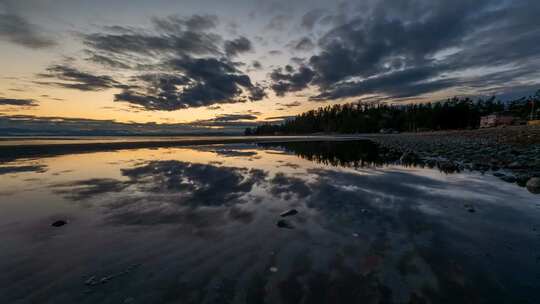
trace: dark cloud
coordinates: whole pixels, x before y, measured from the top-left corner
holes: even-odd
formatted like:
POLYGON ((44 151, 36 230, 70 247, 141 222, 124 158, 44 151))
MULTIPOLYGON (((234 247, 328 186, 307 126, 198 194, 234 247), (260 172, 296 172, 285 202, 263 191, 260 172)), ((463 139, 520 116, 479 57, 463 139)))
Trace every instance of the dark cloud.
POLYGON ((98 207, 104 212, 109 223, 125 225, 146 225, 173 224, 184 226, 201 228, 220 225, 227 223, 227 218, 245 223, 250 221, 250 213, 240 208, 246 194, 250 193, 254 185, 261 183, 266 179, 266 172, 261 170, 232 167, 225 167, 176 161, 152 161, 135 167, 120 170, 124 180, 108 179, 92 179, 54 185, 55 191, 74 201, 82 201, 90 206, 98 207), (116 193, 121 193, 120 197, 115 197, 116 193))
POLYGON ((218 121, 230 121, 249 120, 256 120, 257 118, 257 116, 249 114, 224 114, 218 116, 213 120, 218 121))
POLYGON ((134 29, 105 33, 98 33, 83 35, 87 53, 92 55, 87 59, 110 68, 130 69, 141 75, 133 77, 129 85, 109 84, 106 81, 104 85, 123 88, 122 92, 115 94, 115 101, 127 102, 147 110, 156 110, 171 111, 193 107, 204 107, 218 104, 235 103, 262 100, 266 95, 264 88, 258 84, 253 84, 249 76, 236 69, 246 63, 231 61, 223 56, 232 57, 253 50, 252 42, 243 37, 223 42, 221 36, 210 31, 219 23, 217 17, 212 15, 196 15, 189 17, 173 16, 153 19, 154 31, 134 29), (160 73, 147 73, 151 70, 160 70, 160 73))
POLYGON ((281 14, 272 17, 266 26, 267 29, 277 31, 284 31, 288 25, 291 20, 291 17, 286 15, 281 14))
POLYGON ((279 172, 270 180, 270 193, 276 196, 281 197, 286 200, 290 200, 294 196, 300 198, 304 198, 310 195, 312 191, 307 184, 305 180, 297 177, 288 176, 283 173, 279 172))
POLYGON ((255 60, 252 63, 252 67, 257 70, 259 70, 263 69, 263 67, 261 63, 259 61, 255 60))
POLYGON ((264 89, 252 84, 250 78, 239 71, 228 61, 214 58, 198 58, 184 57, 170 60, 167 65, 176 71, 177 75, 174 82, 168 81, 160 81, 158 86, 146 80, 146 91, 143 92, 129 89, 115 95, 115 100, 132 103, 143 107, 148 110, 163 110, 170 111, 192 107, 200 107, 223 103, 232 103, 245 102, 249 100, 261 100, 264 96, 264 89))
POLYGON ((253 47, 251 41, 245 37, 240 37, 233 40, 229 40, 225 41, 224 48, 225 52, 227 56, 232 57, 236 56, 239 54, 251 51, 253 50, 253 47))
POLYGON ((116 81, 109 76, 105 75, 94 75, 90 73, 80 71, 76 68, 65 65, 54 65, 47 68, 47 73, 38 74, 41 78, 53 78, 63 81, 61 82, 55 81, 51 82, 47 81, 39 81, 38 84, 57 86, 70 89, 75 89, 83 91, 97 91, 117 87, 121 87, 121 84, 116 81))
POLYGON ((120 192, 129 186, 129 182, 120 181, 115 179, 99 178, 63 183, 53 185, 54 192, 65 196, 73 200, 84 200, 92 198, 96 196, 102 195, 105 193, 120 192))
POLYGON ((25 172, 39 173, 43 173, 48 171, 48 167, 45 165, 23 165, 13 166, 7 165, 9 166, 0 166, 0 175, 6 174, 27 173, 25 172))
POLYGON ((0 13, 0 39, 8 41, 26 47, 36 49, 52 47, 56 45, 55 41, 45 36, 39 28, 22 17, 17 15, 0 13))
POLYGON ((207 109, 210 110, 218 110, 222 109, 221 106, 217 105, 213 106, 208 106, 207 109))
POLYGON ((292 119, 296 117, 297 116, 274 116, 272 117, 268 117, 264 120, 269 121, 271 121, 282 120, 280 121, 292 119))
POLYGON ((295 51, 300 51, 305 52, 310 51, 314 49, 315 45, 309 37, 303 37, 303 38, 291 42, 289 45, 290 48, 295 51))
POLYGON ((269 53, 267 54, 274 55, 279 55, 283 54, 283 52, 279 50, 271 50, 267 52, 269 53))
POLYGON ((156 28, 159 30, 171 33, 177 33, 181 32, 185 30, 194 31, 205 31, 216 27, 219 22, 218 17, 214 15, 193 15, 188 17, 170 16, 166 18, 153 18, 153 22, 156 28))
POLYGON ((164 123, 160 124, 152 123, 121 123, 110 120, 100 120, 77 118, 51 117, 43 117, 27 115, 0 115, 0 133, 6 136, 11 135, 89 135, 97 136, 102 135, 147 135, 200 134, 229 133, 231 134, 242 133, 246 127, 252 127, 258 123, 253 120, 226 121, 206 120, 201 120, 190 123, 164 123))
MULTIPOLYGON (((417 0, 406 4, 394 1, 382 0, 365 6, 363 14, 353 18, 344 13, 335 27, 327 31, 318 41, 319 52, 310 58, 306 68, 313 72, 312 80, 307 84, 295 87, 282 82, 284 77, 274 77, 272 87, 279 95, 311 85, 317 87, 321 92, 312 99, 323 100, 358 96, 369 93, 376 93, 384 97, 399 98, 421 96, 447 89, 476 90, 503 86, 507 89, 518 84, 515 75, 521 75, 521 79, 537 82, 540 78, 538 71, 540 67, 540 45, 533 42, 540 40, 540 32, 534 30, 540 26, 540 22, 531 11, 540 10, 540 4, 536 1, 512 1, 494 0, 439 2, 417 0), (493 68, 504 70, 492 73, 493 68)), ((319 14, 313 13, 313 20, 321 20, 319 14)))
POLYGON ((283 69, 279 68, 274 70, 270 75, 271 80, 273 81, 272 88, 277 96, 284 96, 288 92, 293 92, 302 90, 306 88, 313 79, 315 74, 311 69, 305 66, 300 66, 296 72, 292 66, 288 65, 283 69))
POLYGON ((303 27, 309 30, 312 30, 315 25, 323 16, 325 12, 324 10, 320 9, 314 9, 309 11, 302 16, 301 23, 302 27, 303 27))
POLYGON ((297 101, 293 101, 295 102, 285 103, 279 103, 277 104, 288 108, 294 107, 297 107, 301 105, 301 103, 297 101))
POLYGON ((8 105, 9 106, 36 106, 38 105, 36 101, 31 99, 16 99, 4 98, 0 98, 0 106, 8 105))
POLYGON ((163 19, 155 18, 153 20, 158 33, 147 32, 142 30, 122 33, 98 33, 83 35, 85 45, 92 50, 103 52, 114 56, 145 55, 161 56, 170 55, 186 55, 195 54, 199 55, 216 54, 220 54, 218 43, 222 40, 221 36, 216 34, 205 31, 207 28, 201 20, 197 21, 192 21, 193 25, 186 25, 187 20, 171 17, 163 19), (196 27, 197 22, 202 23, 196 27))
POLYGON ((108 67, 116 69, 130 69, 131 67, 130 65, 117 59, 113 58, 109 56, 106 56, 93 53, 85 60, 108 67))

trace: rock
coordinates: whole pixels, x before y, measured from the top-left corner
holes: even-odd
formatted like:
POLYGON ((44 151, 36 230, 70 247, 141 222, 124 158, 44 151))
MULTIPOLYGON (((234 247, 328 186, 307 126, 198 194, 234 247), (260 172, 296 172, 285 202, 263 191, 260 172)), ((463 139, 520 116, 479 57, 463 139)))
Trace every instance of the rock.
POLYGON ((281 217, 284 217, 296 215, 299 212, 295 209, 292 209, 288 210, 280 214, 281 217))
POLYGON ((420 159, 418 155, 413 152, 404 152, 400 158, 400 161, 404 163, 414 163, 419 161, 420 159))
POLYGON ((60 227, 67 224, 67 221, 63 220, 58 220, 54 222, 51 225, 51 226, 56 227, 60 227))
POLYGON ((519 162, 515 161, 511 163, 507 166, 507 167, 511 169, 519 169, 524 167, 524 165, 519 162))
POLYGON ((295 227, 292 224, 285 220, 280 220, 275 224, 280 228, 292 229, 295 227))
POLYGON ((446 172, 452 173, 453 172, 459 171, 459 166, 455 163, 451 161, 442 161, 438 163, 438 167, 441 171, 446 172))
POLYGON ((93 276, 89 278, 84 282, 86 284, 84 285, 88 285, 92 286, 97 284, 96 278, 97 277, 93 276))
POLYGON ((540 194, 540 178, 538 177, 531 177, 526 184, 526 188, 532 193, 536 194, 540 194))
POLYGON ((274 266, 273 266, 269 268, 269 271, 273 273, 276 273, 278 270, 278 268, 274 266))
POLYGON ((499 177, 500 178, 504 176, 505 176, 505 174, 500 172, 495 172, 492 174, 496 177, 499 177))
POLYGON ((506 182, 511 183, 512 183, 516 182, 516 178, 514 176, 506 175, 501 177, 500 178, 500 179, 506 182))
POLYGON ((470 204, 465 204, 464 206, 467 210, 468 212, 473 213, 477 210, 474 209, 474 206, 470 204))

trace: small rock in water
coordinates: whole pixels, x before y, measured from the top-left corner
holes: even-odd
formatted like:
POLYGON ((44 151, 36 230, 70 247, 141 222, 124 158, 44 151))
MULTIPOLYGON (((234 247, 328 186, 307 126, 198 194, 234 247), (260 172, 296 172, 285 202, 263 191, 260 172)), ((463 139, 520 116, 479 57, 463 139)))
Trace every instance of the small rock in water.
POLYGON ((288 210, 280 214, 281 217, 285 217, 295 215, 299 212, 295 209, 291 209, 289 210, 288 210))
POLYGON ((270 272, 276 273, 278 270, 278 268, 273 266, 269 268, 270 272))
POLYGON ((501 177, 500 178, 500 179, 506 182, 511 183, 512 183, 516 182, 516 178, 514 176, 506 175, 501 177))
POLYGON ((418 155, 412 152, 404 152, 400 158, 400 161, 406 163, 414 163, 419 161, 420 159, 418 155))
POLYGON ((532 193, 536 194, 540 194, 540 178, 538 177, 531 177, 526 184, 527 189, 532 193))
POLYGON ((91 277, 84 282, 86 286, 87 285, 96 285, 97 283, 95 279, 95 276, 93 276, 91 277))
POLYGON ((358 233, 353 233, 352 236, 356 238, 360 236, 359 235, 358 233))
POLYGON ((474 209, 474 206, 470 204, 465 204, 464 206, 467 210, 468 212, 473 213, 477 210, 474 209))
POLYGON ((277 226, 281 228, 293 229, 295 227, 287 221, 285 220, 280 220, 277 222, 277 226))
POLYGON ((492 174, 496 177, 499 177, 500 178, 504 176, 505 176, 505 174, 500 172, 495 172, 492 174))
POLYGON ((56 227, 60 227, 66 224, 67 224, 67 222, 63 220, 58 220, 54 222, 51 225, 51 226, 56 227))

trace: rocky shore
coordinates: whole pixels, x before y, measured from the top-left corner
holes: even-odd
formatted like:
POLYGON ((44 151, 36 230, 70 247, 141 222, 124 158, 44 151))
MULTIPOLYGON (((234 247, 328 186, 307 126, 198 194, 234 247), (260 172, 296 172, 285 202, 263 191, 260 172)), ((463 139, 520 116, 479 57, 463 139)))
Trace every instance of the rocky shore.
POLYGON ((452 131, 413 133, 369 135, 367 137, 379 144, 383 151, 385 158, 396 159, 404 163, 414 163, 438 168, 446 172, 466 170, 473 170, 495 175, 505 181, 518 184, 525 187, 534 193, 540 193, 540 126, 514 126, 513 127, 452 131))

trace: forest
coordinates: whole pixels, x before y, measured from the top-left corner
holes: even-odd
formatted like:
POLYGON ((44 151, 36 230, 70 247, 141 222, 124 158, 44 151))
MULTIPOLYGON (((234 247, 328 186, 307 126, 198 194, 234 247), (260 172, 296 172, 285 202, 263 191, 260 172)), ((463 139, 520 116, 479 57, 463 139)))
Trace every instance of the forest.
POLYGON ((533 96, 523 97, 515 100, 503 102, 493 97, 486 99, 479 98, 475 100, 467 97, 461 98, 456 97, 440 102, 399 105, 393 105, 382 103, 357 103, 339 104, 323 107, 300 114, 279 124, 272 124, 268 123, 252 128, 245 129, 245 135, 270 135, 293 134, 330 133, 343 133, 343 134, 380 132, 382 130, 396 132, 410 132, 459 129, 474 129, 480 126, 480 117, 494 113, 502 113, 515 117, 517 121, 524 122, 529 119, 534 108, 534 117, 540 108, 540 90, 533 96))

